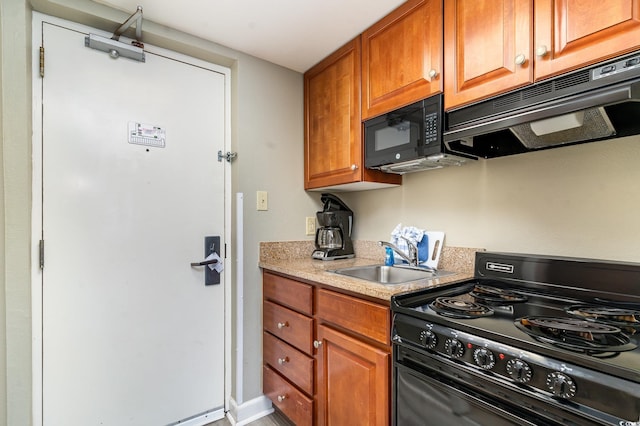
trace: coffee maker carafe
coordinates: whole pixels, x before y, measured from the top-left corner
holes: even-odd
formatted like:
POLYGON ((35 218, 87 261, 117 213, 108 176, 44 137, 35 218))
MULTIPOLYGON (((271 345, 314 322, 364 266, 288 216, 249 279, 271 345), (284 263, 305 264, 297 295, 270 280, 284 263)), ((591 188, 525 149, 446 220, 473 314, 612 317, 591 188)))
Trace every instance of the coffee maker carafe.
POLYGON ((353 212, 339 198, 332 194, 325 193, 320 197, 323 204, 323 210, 316 213, 317 222, 319 226, 316 232, 315 244, 316 248, 312 254, 312 259, 331 260, 349 258, 354 257, 353 245, 351 240, 351 236, 353 224, 353 212))

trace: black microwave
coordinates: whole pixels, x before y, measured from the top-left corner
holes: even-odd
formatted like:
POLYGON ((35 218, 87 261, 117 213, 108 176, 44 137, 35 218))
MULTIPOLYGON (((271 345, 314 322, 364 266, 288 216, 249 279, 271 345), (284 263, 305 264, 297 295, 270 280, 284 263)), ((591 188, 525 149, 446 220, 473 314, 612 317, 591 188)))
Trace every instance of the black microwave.
POLYGON ((452 155, 446 152, 443 143, 442 136, 444 112, 443 107, 443 94, 438 94, 380 116, 364 121, 365 168, 381 170, 386 172, 400 174, 443 167, 443 166, 464 164, 467 158, 452 155))

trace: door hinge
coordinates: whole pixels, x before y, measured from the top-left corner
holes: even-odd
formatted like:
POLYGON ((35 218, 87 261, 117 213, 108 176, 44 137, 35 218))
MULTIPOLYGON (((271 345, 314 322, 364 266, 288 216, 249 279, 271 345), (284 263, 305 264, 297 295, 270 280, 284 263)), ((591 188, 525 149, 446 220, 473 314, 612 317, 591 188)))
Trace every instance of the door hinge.
POLYGON ((44 267, 44 240, 40 240, 39 243, 39 265, 40 269, 43 269, 44 267))
POLYGON ((45 68, 44 61, 44 47, 41 46, 39 50, 39 69, 40 75, 43 79, 44 75, 44 66, 45 68))
POLYGON ((226 154, 224 154, 220 149, 218 152, 218 162, 222 162, 225 158, 227 162, 231 163, 237 156, 237 152, 226 152, 226 154))

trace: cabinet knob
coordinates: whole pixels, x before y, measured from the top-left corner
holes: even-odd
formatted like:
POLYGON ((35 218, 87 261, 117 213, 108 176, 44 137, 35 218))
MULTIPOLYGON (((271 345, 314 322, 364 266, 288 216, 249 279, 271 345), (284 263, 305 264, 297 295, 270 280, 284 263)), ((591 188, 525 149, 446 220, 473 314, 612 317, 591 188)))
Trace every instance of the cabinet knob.
POLYGON ((515 64, 518 65, 522 65, 526 62, 526 58, 524 54, 517 54, 515 58, 515 64))
POLYGON ((282 329, 289 326, 288 322, 278 322, 277 325, 278 329, 282 329))
POLYGON ((322 344, 322 341, 314 340, 313 345, 317 350, 322 344))
POLYGON ((282 402, 288 397, 285 395, 278 395, 277 398, 278 402, 282 402))
POLYGON ((541 45, 537 47, 536 52, 536 56, 541 57, 547 56, 548 50, 546 45, 541 45))
POLYGON ((285 358, 279 358, 278 360, 278 364, 281 365, 285 364, 285 363, 289 362, 289 358, 287 357, 283 357, 285 358))
POLYGON ((352 171, 354 171, 358 169, 358 166, 356 164, 352 164, 350 168, 351 168, 352 171))
POLYGON ((428 76, 432 79, 433 79, 438 76, 438 72, 434 69, 431 69, 428 74, 428 76))

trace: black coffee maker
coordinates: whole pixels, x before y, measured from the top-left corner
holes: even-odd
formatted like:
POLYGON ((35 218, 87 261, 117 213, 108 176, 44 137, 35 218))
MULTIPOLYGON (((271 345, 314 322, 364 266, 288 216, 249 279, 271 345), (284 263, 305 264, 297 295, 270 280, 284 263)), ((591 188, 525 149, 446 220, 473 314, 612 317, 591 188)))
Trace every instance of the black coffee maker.
POLYGON ((355 257, 351 237, 353 225, 353 212, 339 198, 332 194, 325 193, 321 195, 321 200, 323 204, 323 210, 316 213, 317 222, 319 226, 316 232, 315 244, 316 248, 312 254, 312 259, 329 260, 349 258, 355 257))

